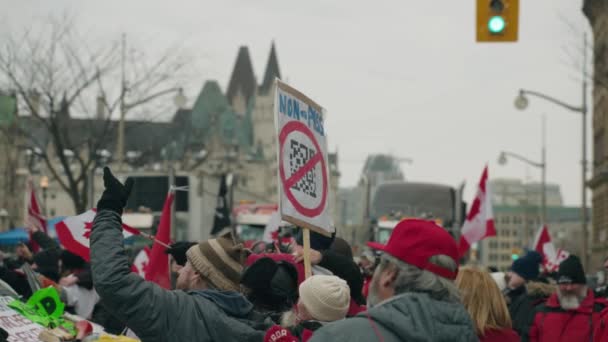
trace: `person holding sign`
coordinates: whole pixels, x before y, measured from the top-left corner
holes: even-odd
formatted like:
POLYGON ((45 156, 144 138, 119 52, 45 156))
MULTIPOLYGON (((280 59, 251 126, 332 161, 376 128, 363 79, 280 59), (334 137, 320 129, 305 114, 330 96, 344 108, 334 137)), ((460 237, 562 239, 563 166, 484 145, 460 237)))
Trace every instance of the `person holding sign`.
POLYGON ((242 247, 226 237, 205 241, 191 247, 186 254, 188 260, 180 272, 177 283, 182 290, 168 291, 154 283, 146 281, 131 271, 123 246, 121 215, 133 186, 133 181, 128 178, 124 186, 113 176, 109 169, 105 167, 104 174, 105 190, 97 206, 98 212, 94 220, 91 237, 91 263, 95 287, 108 309, 122 321, 144 342, 179 341, 232 341, 237 342, 262 341, 265 332, 256 330, 246 323, 253 307, 237 290, 245 254, 242 247))
POLYGON ((403 220, 395 227, 387 245, 374 244, 373 248, 384 251, 379 265, 372 280, 368 301, 368 311, 351 318, 325 326, 316 331, 311 340, 315 342, 322 341, 346 342, 357 341, 382 341, 386 342, 409 341, 478 341, 472 322, 464 306, 460 303, 458 290, 453 282, 458 272, 458 249, 454 240, 447 231, 431 221, 421 220, 403 220))

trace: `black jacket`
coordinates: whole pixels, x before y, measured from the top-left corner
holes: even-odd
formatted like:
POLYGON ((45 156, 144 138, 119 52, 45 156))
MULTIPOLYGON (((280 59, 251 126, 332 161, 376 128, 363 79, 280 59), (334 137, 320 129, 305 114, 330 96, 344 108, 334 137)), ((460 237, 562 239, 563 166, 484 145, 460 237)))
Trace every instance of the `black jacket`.
POLYGON ((4 281, 15 290, 18 294, 24 298, 28 298, 32 295, 32 291, 27 279, 24 275, 13 270, 11 270, 4 266, 0 266, 0 278, 4 281))
POLYGON ((361 305, 365 304, 365 299, 363 296, 362 291, 364 279, 358 266, 353 259, 346 257, 331 250, 327 250, 322 252, 323 257, 318 265, 325 268, 330 271, 336 276, 346 281, 350 289, 351 297, 357 304, 361 305))
POLYGON ((555 287, 551 285, 539 282, 529 282, 529 283, 517 289, 509 291, 505 293, 509 311, 513 325, 513 330, 516 331, 523 341, 528 341, 528 335, 529 329, 533 323, 535 314, 535 308, 546 301, 547 298, 555 291, 555 287))

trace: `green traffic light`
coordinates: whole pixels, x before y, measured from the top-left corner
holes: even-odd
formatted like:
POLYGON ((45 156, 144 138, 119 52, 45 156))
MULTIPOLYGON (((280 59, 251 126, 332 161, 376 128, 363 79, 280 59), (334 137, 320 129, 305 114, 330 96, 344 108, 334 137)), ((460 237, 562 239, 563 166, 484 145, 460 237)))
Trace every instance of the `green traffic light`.
POLYGON ((488 24, 488 28, 490 33, 495 34, 499 34, 503 32, 505 28, 506 24, 504 18, 501 16, 494 16, 489 19, 488 24))
POLYGON ((517 254, 512 254, 511 257, 513 261, 517 260, 519 257, 519 255, 517 254))

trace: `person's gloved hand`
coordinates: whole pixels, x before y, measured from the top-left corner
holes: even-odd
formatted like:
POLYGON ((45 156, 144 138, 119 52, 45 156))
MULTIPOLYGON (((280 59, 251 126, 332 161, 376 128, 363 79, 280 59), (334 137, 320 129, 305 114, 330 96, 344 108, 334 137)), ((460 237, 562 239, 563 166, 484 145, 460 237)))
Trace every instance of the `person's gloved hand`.
POLYGON ((104 185, 105 189, 100 200, 97 204, 97 209, 100 210, 105 209, 114 211, 121 215, 126 204, 135 181, 131 178, 127 179, 124 185, 119 182, 113 175, 108 167, 104 167, 104 185))

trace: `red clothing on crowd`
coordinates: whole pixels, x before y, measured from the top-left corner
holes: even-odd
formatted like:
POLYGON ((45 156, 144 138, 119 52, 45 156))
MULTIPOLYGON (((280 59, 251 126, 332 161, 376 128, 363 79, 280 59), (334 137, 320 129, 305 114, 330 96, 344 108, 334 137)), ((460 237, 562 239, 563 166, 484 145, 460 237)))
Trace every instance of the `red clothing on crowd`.
POLYGON ((274 325, 267 331, 264 338, 263 342, 298 342, 298 339, 287 329, 277 325, 274 325))
POLYGON ((366 306, 364 305, 358 305, 351 297, 349 308, 346 316, 349 317, 353 317, 358 314, 367 310, 366 306))
POLYGON ((487 330, 484 336, 479 336, 480 342, 520 342, 520 337, 514 330, 509 328, 504 329, 493 329, 487 330))
POLYGON ((565 342, 578 341, 606 341, 604 338, 608 335, 607 326, 608 300, 595 297, 593 291, 589 289, 587 296, 582 302, 579 308, 575 310, 565 310, 561 308, 557 293, 552 294, 544 305, 536 308, 541 311, 535 315, 534 322, 531 327, 529 333, 529 341, 534 342, 557 342, 561 341, 565 342))
POLYGON ((369 293, 369 289, 372 277, 370 276, 365 276, 364 281, 363 290, 362 290, 364 298, 367 298, 369 293))
POLYGON ((301 329, 299 333, 299 338, 292 333, 289 329, 276 325, 274 325, 267 331, 264 338, 263 342, 306 342, 310 340, 314 334, 314 330, 305 329, 301 329))

